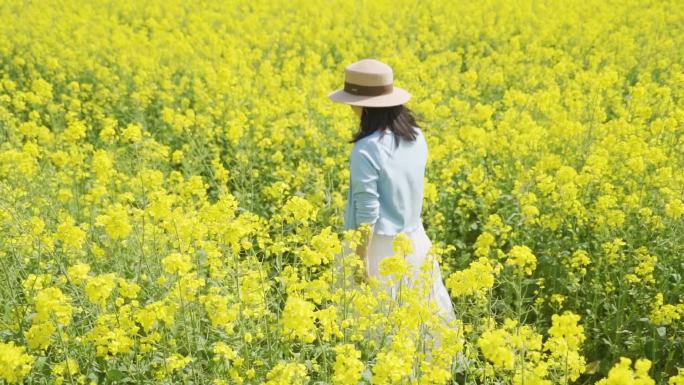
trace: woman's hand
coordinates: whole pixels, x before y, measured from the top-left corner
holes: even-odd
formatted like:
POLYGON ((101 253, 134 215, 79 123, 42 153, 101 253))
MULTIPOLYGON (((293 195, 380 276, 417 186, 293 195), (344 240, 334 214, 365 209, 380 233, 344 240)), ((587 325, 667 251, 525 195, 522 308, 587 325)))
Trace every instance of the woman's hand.
POLYGON ((360 244, 356 248, 356 254, 363 260, 364 264, 364 278, 367 283, 370 279, 370 271, 368 253, 368 247, 372 238, 374 230, 374 224, 363 224, 358 228, 361 232, 361 240, 360 244))

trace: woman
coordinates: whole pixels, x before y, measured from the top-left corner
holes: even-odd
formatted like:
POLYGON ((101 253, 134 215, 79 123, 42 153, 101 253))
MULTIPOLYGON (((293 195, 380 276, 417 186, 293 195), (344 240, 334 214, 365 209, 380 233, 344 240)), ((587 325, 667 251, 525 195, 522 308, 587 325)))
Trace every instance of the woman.
MULTIPOLYGON (((380 261, 395 254, 392 247, 395 236, 403 231, 411 242, 413 251, 405 256, 411 266, 416 278, 424 261, 432 259, 432 285, 427 297, 436 301, 440 309, 440 315, 448 322, 456 319, 450 297, 443 282, 438 262, 427 256, 432 243, 425 232, 421 218, 424 190, 424 174, 428 150, 422 130, 418 127, 409 109, 404 106, 411 96, 406 90, 393 86, 393 71, 388 65, 373 59, 364 59, 346 66, 344 87, 329 94, 328 98, 334 101, 349 104, 360 118, 360 128, 352 140, 354 145, 350 155, 350 185, 347 208, 345 214, 345 230, 358 229, 360 225, 366 223, 370 225, 370 231, 363 236, 362 244, 357 247, 356 252, 365 262, 367 275, 386 283, 389 277, 379 274, 380 261)), ((398 282, 391 288, 392 296, 396 295, 398 282)))

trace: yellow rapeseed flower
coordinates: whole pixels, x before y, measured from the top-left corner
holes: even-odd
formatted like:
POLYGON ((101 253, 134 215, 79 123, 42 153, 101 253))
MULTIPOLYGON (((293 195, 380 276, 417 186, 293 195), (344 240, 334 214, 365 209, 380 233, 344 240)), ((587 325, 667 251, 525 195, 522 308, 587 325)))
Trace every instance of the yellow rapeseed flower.
POLYGON ((507 255, 509 256, 505 263, 508 265, 513 265, 517 267, 521 271, 528 275, 532 275, 533 272, 536 268, 537 259, 536 258, 529 247, 522 245, 514 245, 507 255))
POLYGON ((21 346, 16 346, 14 342, 10 341, 9 343, 4 343, 0 342, 0 378, 10 384, 20 383, 24 378, 31 371, 35 358, 25 352, 25 347, 21 346))

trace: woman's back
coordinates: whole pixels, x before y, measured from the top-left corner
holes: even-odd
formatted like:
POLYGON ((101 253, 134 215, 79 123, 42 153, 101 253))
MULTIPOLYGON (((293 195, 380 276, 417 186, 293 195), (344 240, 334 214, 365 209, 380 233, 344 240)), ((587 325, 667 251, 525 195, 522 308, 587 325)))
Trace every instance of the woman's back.
POLYGON ((415 141, 403 140, 390 131, 376 131, 356 142, 350 154, 350 187, 347 211, 345 217, 345 229, 356 228, 362 223, 375 223, 375 233, 385 235, 394 235, 400 232, 408 232, 420 227, 424 187, 424 175, 428 152, 427 144, 421 128, 413 127, 417 133, 415 141), (395 146, 398 139, 399 145, 395 146))

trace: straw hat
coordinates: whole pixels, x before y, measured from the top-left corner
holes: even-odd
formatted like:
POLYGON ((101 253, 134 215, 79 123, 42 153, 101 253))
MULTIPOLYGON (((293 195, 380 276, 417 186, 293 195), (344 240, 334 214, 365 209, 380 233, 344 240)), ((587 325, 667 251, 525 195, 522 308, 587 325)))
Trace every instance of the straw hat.
POLYGON ((328 98, 333 101, 357 106, 376 107, 385 107, 398 105, 406 103, 411 97, 410 93, 403 89, 393 85, 393 72, 390 66, 384 63, 374 59, 364 59, 350 64, 345 69, 345 77, 344 88, 332 92, 328 94, 328 98))

